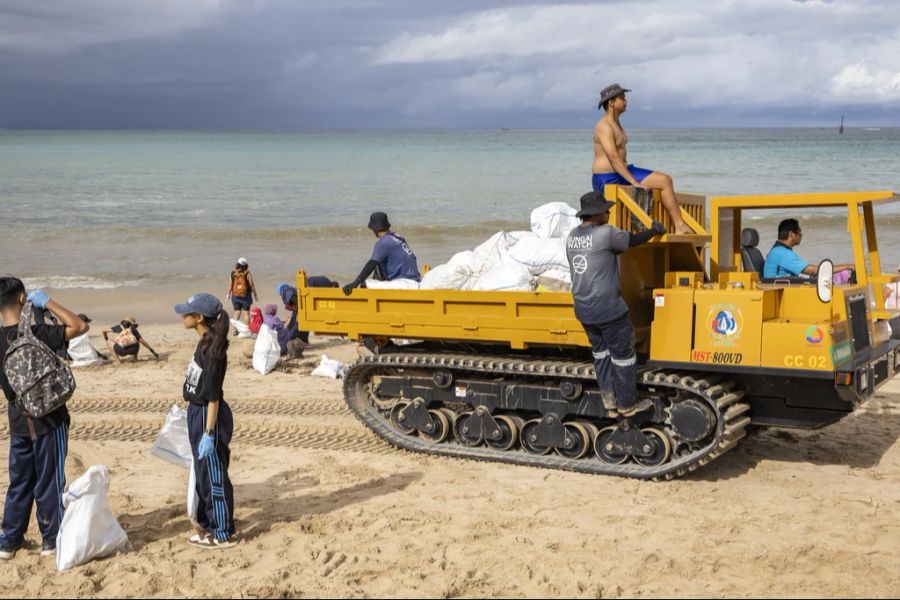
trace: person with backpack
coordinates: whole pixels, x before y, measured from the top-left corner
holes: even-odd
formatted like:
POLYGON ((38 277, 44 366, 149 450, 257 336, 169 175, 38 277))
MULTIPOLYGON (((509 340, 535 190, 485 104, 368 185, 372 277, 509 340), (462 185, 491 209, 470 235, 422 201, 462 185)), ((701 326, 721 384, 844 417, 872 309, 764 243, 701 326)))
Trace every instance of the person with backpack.
POLYGON ((145 346, 158 361, 159 355, 142 336, 138 329, 138 323, 134 317, 125 317, 119 324, 103 331, 102 334, 112 357, 117 363, 121 363, 121 358, 129 356, 133 357, 133 362, 137 361, 138 356, 141 345, 145 346), (112 339, 108 335, 112 333, 117 335, 112 339))
POLYGON ((189 403, 187 416, 189 441, 191 445, 198 503, 196 514, 197 530, 188 540, 189 545, 204 548, 226 548, 233 545, 232 539, 235 534, 233 489, 228 472, 230 460, 230 444, 233 428, 232 412, 223 395, 223 385, 227 367, 227 354, 230 320, 220 301, 212 294, 199 293, 192 296, 185 302, 174 307, 175 312, 181 316, 185 329, 193 329, 200 338, 188 367, 183 387, 183 399, 189 403))
POLYGON ((230 281, 226 296, 226 300, 230 297, 234 311, 234 319, 239 320, 249 325, 250 317, 249 313, 254 299, 258 302, 258 294, 246 258, 240 257, 237 261, 235 267, 230 276, 230 281))
POLYGON ((6 495, 0 533, 0 560, 11 560, 23 545, 33 505, 37 506, 37 522, 42 537, 41 556, 54 556, 56 551, 56 540, 63 513, 62 494, 65 487, 65 466, 70 418, 65 402, 74 390, 74 380, 69 369, 55 354, 66 342, 87 332, 90 327, 74 313, 51 299, 42 291, 36 290, 27 294, 23 282, 15 276, 0 277, 0 385, 8 402, 9 436, 9 484, 6 495), (59 320, 59 325, 31 325, 34 307, 47 310, 59 320))

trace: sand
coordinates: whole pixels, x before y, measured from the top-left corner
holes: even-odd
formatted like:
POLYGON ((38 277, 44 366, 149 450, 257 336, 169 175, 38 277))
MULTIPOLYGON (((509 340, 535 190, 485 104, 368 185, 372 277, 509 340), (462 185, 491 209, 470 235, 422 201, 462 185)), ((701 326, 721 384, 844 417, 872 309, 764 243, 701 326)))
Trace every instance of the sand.
MULTIPOLYGON (((183 511, 187 473, 147 453, 168 407, 179 399, 183 373, 196 338, 176 325, 147 325, 142 332, 163 355, 159 363, 143 355, 138 363, 77 370, 78 390, 70 405, 73 418, 67 474, 70 481, 92 464, 107 464, 111 475, 109 501, 135 549, 58 574, 51 559, 39 557, 40 539, 33 521, 27 535, 30 547, 0 567, 0 594, 7 596, 233 596, 237 597, 284 596, 565 596, 588 597, 649 596, 900 596, 900 381, 891 382, 853 415, 817 432, 767 430, 743 442, 738 448, 690 476, 663 484, 540 469, 428 457, 397 450, 375 439, 342 405, 341 382, 308 375, 320 353, 346 361, 355 357, 355 346, 334 338, 315 338, 309 358, 263 377, 251 369, 234 344, 225 388, 236 422, 232 468, 240 543, 227 551, 199 550, 184 543, 191 530, 183 511)), ((8 442, 1 440, 0 461, 6 461, 8 442)))

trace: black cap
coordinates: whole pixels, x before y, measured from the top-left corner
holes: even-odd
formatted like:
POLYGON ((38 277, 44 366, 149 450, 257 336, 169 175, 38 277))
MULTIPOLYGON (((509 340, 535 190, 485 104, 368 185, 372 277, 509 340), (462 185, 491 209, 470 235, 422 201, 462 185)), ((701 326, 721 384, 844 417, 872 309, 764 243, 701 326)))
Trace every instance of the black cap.
POLYGON ((615 83, 606 87, 602 90, 598 105, 598 109, 602 108, 605 102, 632 90, 623 88, 617 83, 615 83))
POLYGON ((388 231, 391 226, 388 220, 386 213, 382 212, 374 212, 370 215, 370 219, 368 224, 368 228, 375 232, 388 231))
POLYGON ((92 320, 86 315, 80 312, 77 316, 84 322, 89 324, 92 320))
POLYGON ((607 212, 611 207, 615 205, 614 201, 605 200, 599 192, 593 191, 583 195, 580 199, 581 210, 576 215, 578 218, 594 216, 607 212))

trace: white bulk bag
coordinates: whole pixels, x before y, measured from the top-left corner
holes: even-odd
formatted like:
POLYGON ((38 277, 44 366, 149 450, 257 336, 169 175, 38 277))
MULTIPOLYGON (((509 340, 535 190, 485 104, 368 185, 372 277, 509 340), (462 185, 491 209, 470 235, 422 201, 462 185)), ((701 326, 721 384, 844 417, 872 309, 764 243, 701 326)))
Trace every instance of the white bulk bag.
POLYGON ((537 278, 536 284, 538 288, 542 287, 548 291, 552 291, 571 292, 572 285, 571 278, 571 272, 568 270, 560 270, 554 269, 542 272, 537 278))
POLYGON ((174 404, 166 415, 166 419, 150 451, 151 454, 161 459, 184 468, 190 468, 192 461, 192 452, 189 440, 187 420, 187 410, 174 404))
POLYGON ((566 254, 566 238, 523 238, 508 249, 508 259, 514 261, 527 268, 532 275, 538 275, 550 270, 570 270, 566 254))
POLYGON ((254 336, 250 330, 248 325, 237 319, 231 318, 230 321, 232 327, 238 332, 236 337, 241 338, 251 338, 254 336))
POLYGON ((472 279, 472 274, 471 270, 448 263, 435 267, 423 276, 420 288, 424 290, 437 289, 463 290, 468 288, 472 279))
POLYGON ((554 202, 545 204, 534 209, 531 214, 531 230, 541 238, 552 238, 567 237, 570 231, 582 221, 575 216, 578 210, 563 202, 554 202))
POLYGON ((93 465, 85 473, 71 484, 62 499, 65 512, 56 542, 56 567, 60 572, 85 563, 95 558, 107 556, 113 553, 130 549, 127 536, 112 513, 107 498, 109 479, 107 467, 103 465, 93 465))
POLYGON ((497 266, 480 276, 474 284, 471 290, 492 291, 532 291, 531 275, 527 268, 517 263, 505 263, 497 266))
POLYGON ((328 358, 327 355, 323 354, 320 361, 320 364, 312 371, 311 375, 316 376, 320 376, 335 379, 343 375, 344 366, 340 361, 328 358))
POLYGON ((280 357, 280 346, 278 342, 276 333, 267 325, 262 324, 255 344, 252 362, 253 368, 265 376, 274 369, 280 357))
POLYGON ((385 281, 370 279, 366 279, 366 287, 372 289, 419 289, 419 282, 411 279, 399 278, 393 280, 385 281))
POLYGON ((69 345, 67 350, 70 360, 71 358, 70 366, 75 367, 90 366, 104 362, 92 344, 89 338, 89 334, 86 333, 69 341, 69 345))

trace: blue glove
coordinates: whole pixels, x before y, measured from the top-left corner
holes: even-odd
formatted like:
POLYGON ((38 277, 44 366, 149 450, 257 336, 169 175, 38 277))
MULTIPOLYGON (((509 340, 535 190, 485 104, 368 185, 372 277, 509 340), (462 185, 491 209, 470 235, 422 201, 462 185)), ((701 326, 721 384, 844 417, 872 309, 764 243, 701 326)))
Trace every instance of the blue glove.
POLYGON ((213 437, 208 434, 204 434, 200 442, 198 449, 198 456, 200 459, 204 459, 215 451, 215 442, 213 437))
POLYGON ((43 309, 45 309, 47 304, 50 300, 46 293, 41 290, 35 290, 27 293, 27 301, 31 302, 33 306, 43 309))

